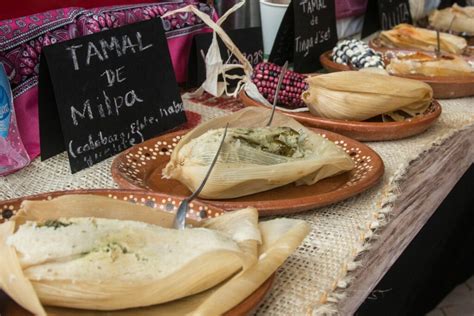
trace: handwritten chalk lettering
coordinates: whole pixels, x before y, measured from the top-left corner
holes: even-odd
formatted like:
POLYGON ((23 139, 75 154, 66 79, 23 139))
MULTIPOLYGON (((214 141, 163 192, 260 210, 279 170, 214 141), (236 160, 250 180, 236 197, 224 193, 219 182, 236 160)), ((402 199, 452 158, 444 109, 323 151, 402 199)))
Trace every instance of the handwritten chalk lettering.
POLYGON ((138 119, 132 123, 131 122, 130 129, 132 133, 134 133, 139 132, 143 130, 147 127, 154 124, 158 124, 159 123, 159 119, 154 117, 155 116, 144 116, 143 118, 139 119, 138 119))
POLYGON ((297 36, 296 38, 295 36, 295 49, 297 53, 301 53, 304 52, 304 56, 306 57, 309 53, 309 51, 314 45, 314 40, 313 38, 301 39, 301 36, 297 36))
POLYGON ((103 77, 105 74, 108 86, 108 87, 112 87, 115 83, 115 82, 120 83, 126 80, 126 78, 124 74, 123 73, 124 68, 125 70, 125 66, 123 66, 113 70, 109 69, 105 70, 100 76, 103 77))
POLYGON ((311 26, 315 26, 318 25, 319 21, 319 16, 315 15, 317 16, 312 16, 311 21, 310 19, 310 24, 311 26))
POLYGON ((171 105, 167 108, 160 108, 160 113, 161 117, 166 117, 171 115, 181 113, 179 112, 184 112, 184 107, 182 102, 177 103, 174 101, 173 100, 173 105, 171 105))
MULTIPOLYGON (((96 105, 93 108, 89 99, 88 99, 83 103, 82 108, 77 109, 74 105, 70 107, 72 121, 74 125, 79 126, 79 119, 86 119, 93 120, 96 116, 103 118, 120 115, 120 110, 125 104, 125 107, 133 107, 137 103, 142 103, 144 100, 137 96, 135 90, 131 90, 126 92, 124 96, 119 96, 109 97, 104 89, 102 92, 103 98, 103 102, 96 105), (98 112, 95 114, 93 113, 98 112)), ((96 100, 100 101, 99 96, 96 100)))
POLYGON ((329 26, 327 29, 328 30, 320 30, 316 33, 315 38, 315 43, 323 43, 330 40, 331 36, 331 30, 329 26))
MULTIPOLYGON (((259 50, 252 53, 241 52, 253 67, 254 66, 263 61, 263 50, 259 50)), ((240 61, 234 56, 230 59, 229 63, 232 64, 240 64, 240 61)), ((227 53, 230 57, 232 54, 227 48, 227 53)))
MULTIPOLYGON (((133 38, 126 34, 119 38, 115 36, 111 36, 108 41, 106 39, 102 39, 95 42, 91 41, 87 43, 86 48, 85 59, 84 61, 86 66, 90 66, 93 61, 97 62, 101 62, 115 56, 118 57, 137 53, 153 47, 151 43, 147 45, 143 43, 143 38, 140 32, 136 32, 133 38)), ((75 70, 80 70, 81 61, 79 57, 84 55, 83 48, 84 50, 84 45, 80 44, 81 45, 74 45, 64 48, 70 52, 73 66, 75 70)))
POLYGON ((391 29, 395 26, 401 23, 405 23, 410 21, 410 13, 406 3, 402 3, 395 7, 393 11, 387 12, 382 12, 381 21, 383 30, 391 29))
POLYGON ((74 69, 77 70, 79 69, 78 57, 77 56, 76 51, 79 47, 80 48, 84 46, 81 44, 79 45, 74 45, 64 48, 69 51, 70 51, 71 56, 73 63, 74 69))
POLYGON ((305 14, 311 14, 317 11, 319 11, 327 8, 326 1, 327 0, 300 0, 299 4, 305 14))
POLYGON ((110 150, 110 147, 118 146, 125 149, 136 144, 144 141, 143 134, 137 130, 135 131, 115 133, 110 135, 104 135, 102 131, 99 131, 96 135, 88 134, 86 142, 78 145, 77 146, 75 140, 70 140, 68 144, 68 150, 70 154, 74 159, 89 152, 94 151, 101 150, 101 148, 106 148, 103 150, 110 150))
POLYGON ((331 36, 330 26, 328 29, 323 31, 324 30, 318 30, 314 36, 312 37, 307 38, 303 39, 299 36, 295 37, 295 49, 297 53, 303 53, 304 57, 308 56, 311 48, 318 44, 323 43, 330 40, 331 36))

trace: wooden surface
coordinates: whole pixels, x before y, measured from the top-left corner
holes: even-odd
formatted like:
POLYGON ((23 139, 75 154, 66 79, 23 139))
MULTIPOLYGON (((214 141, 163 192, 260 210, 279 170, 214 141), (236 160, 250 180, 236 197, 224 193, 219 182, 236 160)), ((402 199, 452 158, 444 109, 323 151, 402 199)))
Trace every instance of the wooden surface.
POLYGON ((421 159, 411 164, 407 174, 407 180, 403 186, 390 214, 391 220, 389 224, 383 228, 371 245, 371 250, 360 255, 363 268, 355 270, 353 274, 354 279, 345 292, 347 297, 339 302, 338 309, 341 315, 350 315, 356 312, 358 308, 424 225, 464 173, 474 161, 474 126, 449 139, 441 146, 436 146, 421 159))

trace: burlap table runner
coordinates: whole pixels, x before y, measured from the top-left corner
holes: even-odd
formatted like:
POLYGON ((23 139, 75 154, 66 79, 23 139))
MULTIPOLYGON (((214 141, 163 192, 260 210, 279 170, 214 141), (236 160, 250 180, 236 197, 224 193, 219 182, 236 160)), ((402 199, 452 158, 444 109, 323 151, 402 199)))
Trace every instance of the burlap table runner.
MULTIPOLYGON (((461 130, 470 129, 474 137, 474 98, 441 101, 443 113, 439 121, 424 134, 404 140, 368 143, 381 156, 385 164, 385 174, 382 181, 374 188, 356 197, 327 207, 290 216, 308 221, 312 226, 312 231, 299 248, 279 270, 272 290, 256 313, 260 315, 294 315, 319 314, 329 311, 334 311, 334 303, 344 296, 344 288, 350 286, 351 271, 360 267, 356 257, 370 245, 371 237, 390 220, 391 202, 396 199, 398 190, 406 180, 403 176, 413 160, 419 159, 434 146, 441 146, 449 137, 455 137, 461 130)), ((7 199, 49 191, 88 188, 117 188, 110 175, 112 158, 71 176, 66 154, 62 154, 43 162, 37 159, 28 167, 16 173, 0 179, 0 199, 7 199)), ((226 114, 241 107, 233 101, 226 102, 210 99, 205 102, 187 101, 185 105, 190 117, 197 122, 226 114)))

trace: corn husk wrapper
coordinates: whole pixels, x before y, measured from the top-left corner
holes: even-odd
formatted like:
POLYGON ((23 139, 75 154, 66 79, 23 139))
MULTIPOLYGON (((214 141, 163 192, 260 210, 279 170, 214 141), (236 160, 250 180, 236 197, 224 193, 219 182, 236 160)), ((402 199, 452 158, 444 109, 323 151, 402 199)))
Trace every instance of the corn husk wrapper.
MULTIPOLYGON (((236 162, 232 160, 227 160, 234 148, 224 144, 218 160, 203 190, 199 196, 203 198, 216 199, 234 198, 268 190, 294 182, 303 185, 311 185, 324 178, 353 169, 353 162, 349 156, 332 142, 309 130, 294 120, 285 115, 276 113, 271 126, 284 126, 289 127, 307 136, 307 141, 313 152, 310 156, 297 160, 279 156, 279 163, 275 163, 276 154, 270 157, 263 151, 255 150, 250 153, 247 161, 236 162)), ((206 147, 195 148, 193 157, 188 151, 182 150, 184 146, 196 138, 211 130, 222 128, 229 124, 229 128, 236 127, 247 127, 252 128, 264 126, 270 116, 270 110, 256 107, 249 107, 227 116, 214 119, 204 123, 195 128, 183 137, 173 151, 170 161, 163 170, 164 177, 178 180, 188 187, 191 191, 195 191, 202 181, 217 150, 220 141, 206 147)))
MULTIPOLYGON (((202 256, 203 264, 198 260, 193 262, 194 272, 181 271, 184 275, 167 282, 166 292, 188 291, 201 280, 204 270, 214 270, 224 274, 229 269, 220 265, 235 265, 235 262, 245 262, 239 273, 230 279, 201 293, 168 303, 142 308, 130 309, 112 312, 117 315, 154 315, 158 314, 173 315, 219 315, 235 306, 256 289, 274 272, 300 243, 310 228, 303 220, 274 220, 257 225, 257 211, 251 208, 230 213, 202 222, 191 222, 195 225, 226 233, 236 241, 243 251, 233 261, 224 259, 228 256, 202 256)), ((136 220, 167 227, 171 225, 169 213, 103 197, 79 195, 81 196, 65 196, 51 201, 37 202, 26 202, 23 209, 11 221, 0 225, 0 256, 2 257, 0 275, 0 287, 21 306, 36 315, 63 315, 97 315, 101 312, 55 307, 42 308, 35 284, 26 279, 15 250, 5 242, 24 221, 42 221, 55 218, 59 214, 61 219, 68 216, 81 217, 116 218, 113 213, 118 210, 118 218, 125 220, 136 220), (96 206, 99 211, 95 212, 96 206)), ((60 305, 64 305, 64 301, 73 302, 75 306, 82 301, 82 308, 90 309, 96 307, 90 303, 94 299, 91 295, 103 295, 96 285, 92 286, 75 286, 75 291, 59 291, 52 288, 46 289, 54 293, 60 305)), ((150 296, 149 288, 136 288, 134 284, 129 284, 121 291, 128 292, 128 297, 119 298, 130 302, 142 301, 144 296, 150 296)), ((117 292, 113 284, 105 285, 109 291, 117 292)), ((206 279, 223 278, 217 275, 211 276, 207 274, 206 279)), ((112 299, 108 299, 112 307, 118 304, 112 299)), ((81 283, 77 279, 73 284, 81 283)), ((111 315, 111 311, 103 314, 111 315)))
POLYGON ((312 114, 325 118, 355 121, 363 121, 381 114, 386 114, 396 121, 403 120, 403 116, 397 115, 394 111, 402 111, 411 116, 415 116, 424 112, 432 102, 433 91, 429 85, 420 81, 390 76, 369 71, 342 71, 308 78, 309 89, 302 94, 303 100, 308 106, 312 114))
MULTIPOLYGON (((434 52, 437 47, 437 37, 435 31, 415 27, 408 24, 400 24, 390 30, 381 32, 379 37, 381 41, 385 46, 393 48, 414 49, 434 52)), ((443 53, 461 54, 467 49, 467 43, 465 39, 461 37, 446 33, 440 33, 440 48, 443 53)))
POLYGON ((408 75, 416 74, 426 76, 459 76, 463 77, 468 76, 474 76, 474 68, 470 66, 468 62, 460 56, 452 55, 444 55, 439 58, 419 52, 416 53, 393 57, 385 69, 391 74, 408 75))
POLYGON ((456 4, 455 3, 452 7, 441 10, 436 10, 431 13, 429 17, 429 22, 432 27, 438 30, 447 31, 452 31, 460 33, 465 33, 468 35, 474 35, 474 7, 461 7, 456 4))
POLYGON ((209 48, 204 58, 206 70, 206 79, 199 89, 191 93, 186 94, 186 97, 193 97, 202 95, 205 92, 217 97, 224 94, 228 96, 236 97, 250 76, 253 67, 236 46, 226 32, 222 29, 221 24, 233 13, 245 4, 245 0, 237 3, 232 7, 215 22, 207 15, 197 9, 193 4, 179 9, 167 12, 163 17, 167 17, 176 14, 190 12, 196 15, 209 27, 213 30, 213 37, 209 48), (235 56, 241 64, 232 64, 228 61, 223 61, 220 52, 217 36, 219 36, 222 41, 229 51, 231 56, 235 56), (228 80, 234 80, 238 79, 236 87, 232 91, 228 89, 228 80), (228 74, 235 69, 240 69, 245 73, 242 75, 228 74))

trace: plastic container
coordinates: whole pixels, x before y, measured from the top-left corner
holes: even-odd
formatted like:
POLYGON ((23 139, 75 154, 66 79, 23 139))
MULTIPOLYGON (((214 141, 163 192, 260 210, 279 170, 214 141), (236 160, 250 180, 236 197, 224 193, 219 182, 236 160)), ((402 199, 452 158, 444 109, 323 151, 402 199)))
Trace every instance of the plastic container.
POLYGON ((30 159, 22 142, 18 129, 13 103, 13 97, 7 75, 2 64, 0 62, 0 176, 11 173, 24 167, 30 163, 30 159))
POLYGON ((290 2, 285 0, 260 0, 260 11, 262 30, 264 50, 264 55, 266 56, 270 55, 276 35, 279 29, 281 22, 290 2))

